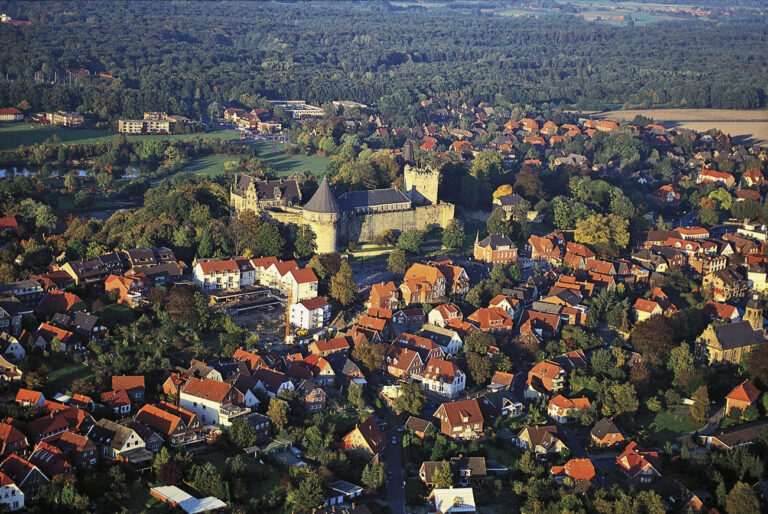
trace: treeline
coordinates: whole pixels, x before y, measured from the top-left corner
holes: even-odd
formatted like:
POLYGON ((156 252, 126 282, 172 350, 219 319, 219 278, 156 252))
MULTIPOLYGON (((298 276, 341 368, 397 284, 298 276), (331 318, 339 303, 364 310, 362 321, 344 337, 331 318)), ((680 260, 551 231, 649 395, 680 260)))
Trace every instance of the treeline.
POLYGON ((310 3, 304 4, 246 3, 88 3, 88 10, 73 2, 24 4, 28 19, 44 19, 40 26, 22 27, 0 26, 3 49, 0 55, 0 99, 1 105, 17 105, 25 99, 33 110, 73 109, 108 121, 119 116, 139 116, 143 111, 163 110, 195 118, 206 113, 209 101, 236 103, 249 107, 262 103, 264 98, 302 98, 319 103, 342 98, 381 105, 383 113, 399 124, 424 118, 420 95, 441 95, 455 102, 504 102, 596 109, 619 106, 655 107, 672 106, 735 108, 765 107, 768 58, 765 51, 768 27, 759 20, 718 24, 695 22, 660 23, 641 27, 616 27, 588 24, 567 16, 520 20, 448 10, 384 10, 381 4, 310 3), (82 69, 91 73, 68 82, 66 71, 82 69), (34 84, 36 78, 57 84, 34 84))

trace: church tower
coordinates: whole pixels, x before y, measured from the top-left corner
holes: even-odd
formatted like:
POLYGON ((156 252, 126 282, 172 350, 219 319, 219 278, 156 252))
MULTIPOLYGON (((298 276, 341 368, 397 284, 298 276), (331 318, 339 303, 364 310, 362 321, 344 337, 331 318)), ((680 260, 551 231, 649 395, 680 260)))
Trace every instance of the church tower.
POLYGON ((318 189, 303 209, 303 218, 316 235, 317 254, 330 253, 337 251, 338 232, 341 212, 332 189, 325 176, 318 189))
POLYGON ((415 206, 432 204, 435 205, 438 203, 439 171, 430 168, 422 169, 406 164, 404 168, 404 192, 415 206))
POLYGON ((763 307, 758 295, 754 294, 752 298, 748 302, 745 309, 745 313, 743 317, 743 321, 748 321, 754 330, 763 330, 763 325, 764 321, 763 316, 763 307))

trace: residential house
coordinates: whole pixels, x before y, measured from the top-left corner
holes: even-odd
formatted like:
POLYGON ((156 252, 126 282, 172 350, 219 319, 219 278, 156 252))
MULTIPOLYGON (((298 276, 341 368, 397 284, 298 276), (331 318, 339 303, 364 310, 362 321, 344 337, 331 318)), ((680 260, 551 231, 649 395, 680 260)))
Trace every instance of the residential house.
POLYGON ((127 460, 152 458, 151 454, 145 448, 145 443, 135 430, 106 419, 101 419, 90 427, 86 435, 90 440, 94 442, 99 450, 101 455, 110 460, 127 460))
POLYGON ((399 292, 393 281, 390 281, 386 283, 382 282, 371 285, 368 306, 369 308, 384 309, 388 309, 393 310, 397 308, 400 301, 398 296, 399 292))
POLYGON ((261 367, 266 365, 265 361, 260 355, 238 348, 233 355, 233 360, 237 362, 244 362, 248 368, 249 371, 252 372, 261 367))
POLYGON ((293 391, 295 388, 289 377, 283 373, 266 367, 262 367, 253 372, 252 377, 254 384, 254 388, 259 389, 266 392, 270 398, 276 398, 284 391, 293 391))
POLYGON ((478 309, 469 316, 468 320, 474 323, 481 331, 494 333, 511 332, 514 325, 510 315, 502 307, 491 307, 487 308, 482 308, 478 309))
POLYGON ((410 430, 418 437, 423 440, 428 434, 432 433, 435 429, 431 422, 414 416, 409 416, 409 417, 405 424, 405 427, 410 430))
POLYGON ((737 409, 743 413, 746 409, 754 404, 760 396, 762 392, 758 388, 753 385, 751 381, 747 379, 737 386, 726 395, 726 408, 725 412, 728 416, 732 409, 737 409))
POLYGON ((424 366, 422 359, 417 351, 397 345, 389 345, 387 349, 385 360, 385 367, 387 372, 391 375, 398 378, 408 378, 420 374, 424 366))
POLYGON ((615 424, 610 418, 605 417, 598 421, 590 432, 590 437, 593 444, 600 447, 610 447, 622 444, 625 440, 624 436, 615 424))
POLYGON ((532 261, 543 261, 548 262, 554 265, 558 265, 561 261, 562 257, 562 248, 565 243, 563 235, 559 233, 553 233, 543 236, 531 235, 527 242, 526 249, 530 252, 532 261))
POLYGON ((515 417, 521 415, 524 411, 524 406, 511 390, 492 384, 490 384, 486 391, 477 395, 477 398, 480 403, 483 414, 489 418, 504 417, 515 417))
MULTIPOLYGON (((134 420, 130 420, 122 421, 123 425, 130 429, 135 431, 140 438, 144 441, 145 445, 144 449, 146 452, 157 453, 162 449, 163 443, 163 439, 161 435, 148 426, 134 420)), ((143 451, 142 455, 146 455, 143 451)))
POLYGON ((30 277, 30 279, 0 284, 0 294, 4 297, 14 297, 27 305, 32 305, 38 302, 45 295, 46 291, 41 280, 30 277))
POLYGON ((463 314, 460 308, 455 303, 445 303, 437 306, 430 311, 427 317, 428 324, 429 323, 443 328, 447 326, 450 321, 454 319, 461 320, 463 319, 463 314))
MULTIPOLYGON (((481 483, 490 477, 486 467, 486 458, 478 456, 472 457, 458 456, 452 458, 448 461, 453 477, 453 483, 464 485, 472 483, 481 483)), ((424 461, 419 470, 419 478, 428 486, 434 486, 433 479, 434 473, 441 465, 443 461, 424 461)))
POLYGON ((326 340, 319 340, 312 343, 308 346, 309 352, 323 357, 327 357, 332 354, 339 353, 346 355, 349 353, 350 345, 345 337, 337 337, 326 340))
POLYGON ((594 466, 589 458, 574 458, 566 462, 564 466, 552 466, 551 471, 557 483, 562 483, 563 479, 567 477, 572 479, 576 483, 584 481, 593 482, 596 477, 596 472, 594 466))
MULTIPOLYGON (((197 416, 204 425, 210 425, 227 428, 231 425, 232 421, 250 413, 251 409, 246 407, 242 407, 234 403, 239 400, 239 392, 229 383, 208 379, 200 379, 191 377, 180 391, 179 406, 197 416)), ((256 372, 260 372, 263 368, 256 372)))
POLYGON ((696 184, 707 183, 712 183, 722 185, 729 189, 735 185, 735 178, 732 174, 709 169, 702 169, 699 173, 696 180, 696 184))
POLYGON ((768 426, 768 421, 764 420, 759 420, 729 427, 718 431, 711 435, 705 435, 699 436, 702 443, 708 448, 725 451, 748 446, 758 441, 760 435, 768 426))
POLYGON ((426 324, 418 335, 429 339, 436 343, 441 348, 445 354, 456 355, 461 349, 463 345, 463 341, 459 335, 455 330, 440 327, 436 325, 426 324))
POLYGON ((422 362, 426 363, 431 359, 443 359, 446 355, 445 351, 436 343, 429 338, 407 333, 401 333, 392 343, 418 352, 422 362))
MULTIPOLYGON (((200 287, 203 292, 208 292, 216 290, 236 290, 241 288, 241 272, 240 267, 235 259, 221 260, 211 260, 199 260, 193 269, 193 279, 200 287)), ((250 263, 247 271, 251 270, 250 263)))
POLYGON ((46 400, 42 392, 30 390, 28 389, 20 388, 17 393, 15 398, 15 402, 19 405, 23 406, 43 406, 46 400))
POLYGON ((10 476, 0 471, 0 505, 2 505, 9 511, 16 511, 24 508, 25 504, 24 492, 19 488, 10 476))
POLYGON ((86 284, 101 283, 111 274, 121 275, 128 267, 124 252, 111 252, 97 257, 67 262, 60 268, 71 276, 76 285, 86 284))
POLYGON ((539 361, 529 372, 526 382, 527 389, 524 394, 526 399, 535 399, 542 395, 547 395, 557 393, 563 389, 566 377, 566 373, 564 369, 554 361, 549 360, 539 361))
POLYGON ((88 396, 74 393, 68 403, 71 406, 84 410, 88 412, 93 412, 95 408, 95 405, 92 399, 88 396))
POLYGON ((14 493, 18 496, 22 496, 19 500, 19 509, 23 503, 25 498, 37 496, 43 486, 49 483, 50 479, 36 466, 26 459, 20 456, 14 454, 7 457, 0 464, 0 471, 7 478, 3 480, 3 493, 8 492, 13 497, 14 493), (9 478, 16 487, 7 487, 11 485, 5 480, 9 478), (19 495, 18 489, 24 494, 19 495))
POLYGON ((133 402, 143 402, 145 397, 145 380, 144 376, 122 376, 114 375, 111 380, 113 390, 125 390, 128 394, 133 402))
POLYGON ((438 268, 418 263, 414 263, 406 272, 402 283, 400 289, 404 303, 407 305, 414 303, 437 303, 444 300, 447 294, 447 281, 444 275, 438 268))
POLYGON ((513 380, 514 378, 514 374, 500 371, 495 371, 490 383, 489 387, 508 389, 512 387, 513 380))
POLYGON ((642 322, 654 315, 662 315, 663 310, 657 302, 639 297, 635 302, 632 308, 636 322, 642 322))
POLYGON ((661 477, 661 460, 658 452, 645 450, 634 441, 629 443, 622 453, 616 457, 616 462, 619 467, 627 476, 630 482, 635 485, 649 484, 654 480, 661 477))
POLYGON ((505 265, 517 262, 518 253, 516 245, 505 235, 492 234, 481 240, 477 236, 474 245, 473 255, 476 260, 488 263, 505 265))
POLYGON ((559 423, 568 423, 577 411, 589 409, 591 405, 588 399, 584 397, 570 399, 558 394, 550 400, 547 409, 547 414, 553 419, 559 423))
POLYGON ((110 292, 115 291, 117 295, 117 303, 130 307, 135 307, 145 298, 150 286, 149 280, 143 275, 125 276, 109 275, 105 281, 105 290, 110 292))
POLYGON ((702 314, 706 316, 711 320, 715 319, 731 323, 740 320, 740 315, 736 306, 720 302, 708 301, 707 302, 702 310, 702 314))
POLYGON ((317 330, 324 327, 329 323, 331 314, 330 304, 323 297, 317 296, 317 297, 299 302, 291 305, 290 310, 290 325, 311 331, 317 330))
POLYGON ((524 450, 533 452, 537 454, 558 453, 567 448, 564 442, 560 439, 557 427, 552 425, 541 426, 529 426, 525 425, 517 435, 517 445, 524 450))
POLYGON ((202 435, 203 425, 194 413, 183 408, 167 402, 161 402, 155 405, 148 404, 143 406, 134 417, 136 421, 148 427, 159 434, 168 445, 185 445, 203 441, 202 435))
POLYGON ((743 297, 747 291, 747 283, 739 273, 730 269, 723 269, 704 276, 702 282, 702 286, 712 291, 714 301, 726 302, 735 298, 743 297))
POLYGON ((343 449, 360 453, 364 455, 371 456, 377 455, 382 452, 386 444, 385 436, 373 418, 369 417, 360 424, 356 424, 355 428, 343 437, 342 442, 343 449))
POLYGON ((435 489, 430 493, 429 498, 434 504, 435 511, 444 514, 467 513, 472 513, 477 512, 473 490, 471 487, 465 488, 451 488, 445 489, 435 489))
POLYGON ((489 307, 501 308, 513 319, 518 317, 518 306, 520 305, 520 301, 512 296, 500 294, 491 299, 489 303, 489 307))
POLYGON ((460 392, 464 390, 466 383, 466 374, 457 366, 455 362, 437 358, 432 358, 427 363, 420 376, 423 387, 428 390, 451 398, 457 396, 460 392))
POLYGON ((281 281, 282 290, 289 296, 292 302, 299 302, 317 297, 318 293, 318 279, 313 270, 309 267, 300 269, 298 268, 290 270, 284 275, 281 281))
POLYGON ((54 477, 57 475, 65 475, 72 474, 74 470, 73 466, 69 463, 64 453, 57 447, 44 441, 40 441, 35 447, 29 458, 29 462, 37 467, 48 477, 54 477))
POLYGON ((0 457, 4 457, 13 453, 23 453, 29 446, 29 445, 26 435, 13 424, 4 422, 0 422, 0 457))
POLYGON ((442 261, 429 261, 427 265, 438 268, 445 277, 447 286, 447 291, 459 298, 463 297, 469 290, 471 285, 469 276, 464 268, 460 266, 454 265, 452 261, 448 260, 442 261))
POLYGON ((323 387, 334 384, 336 379, 335 373, 329 362, 324 358, 315 354, 310 354, 301 361, 298 362, 298 364, 308 369, 312 374, 314 382, 323 387))
POLYGON ((85 309, 85 304, 78 296, 68 292, 53 289, 48 291, 38 304, 38 309, 44 313, 52 315, 56 313, 67 313, 85 309))
POLYGON ((296 389, 304 403, 305 411, 310 414, 319 412, 325 409, 327 401, 327 395, 322 388, 310 380, 304 379, 299 384, 296 389))
POLYGON ((105 392, 101 394, 101 401, 109 408, 111 408, 116 415, 128 415, 131 411, 131 400, 127 392, 123 389, 119 389, 105 392))
POLYGON ((424 324, 426 317, 422 308, 416 307, 414 308, 397 310, 392 316, 392 323, 402 329, 419 328, 424 324))
POLYGON ((563 258, 563 264, 568 267, 574 270, 578 270, 585 269, 588 263, 592 262, 596 259, 596 254, 586 246, 578 243, 568 242, 566 246, 566 252, 563 258))
POLYGON ((458 401, 446 402, 440 405, 434 414, 435 418, 440 421, 441 425, 440 431, 444 434, 455 439, 476 439, 484 435, 483 429, 484 419, 477 399, 468 399, 458 401))
POLYGON ((72 431, 66 431, 58 435, 55 439, 51 439, 51 443, 60 449, 77 468, 82 469, 91 469, 96 465, 98 456, 98 450, 96 444, 87 437, 72 431))

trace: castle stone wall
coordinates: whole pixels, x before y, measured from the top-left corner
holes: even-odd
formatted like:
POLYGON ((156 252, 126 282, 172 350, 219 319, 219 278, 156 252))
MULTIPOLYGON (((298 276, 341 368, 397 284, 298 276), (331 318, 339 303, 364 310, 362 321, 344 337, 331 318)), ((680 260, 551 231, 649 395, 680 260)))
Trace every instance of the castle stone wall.
POLYGON ((408 230, 421 230, 435 225, 445 228, 454 217, 454 205, 447 203, 424 206, 402 211, 376 213, 346 217, 342 220, 339 232, 340 237, 356 242, 367 241, 372 241, 374 237, 388 230, 394 230, 400 232, 408 230))

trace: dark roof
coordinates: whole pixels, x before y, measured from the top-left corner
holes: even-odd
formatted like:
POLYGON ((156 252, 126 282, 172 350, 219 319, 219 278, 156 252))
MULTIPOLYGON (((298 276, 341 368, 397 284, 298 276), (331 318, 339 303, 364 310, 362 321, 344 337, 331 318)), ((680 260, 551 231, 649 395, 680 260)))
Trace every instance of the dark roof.
POLYGON ((342 211, 351 211, 357 208, 402 203, 411 203, 402 191, 392 188, 388 189, 379 189, 363 191, 353 191, 345 193, 338 199, 338 203, 342 211))
POLYGON ((320 213, 339 213, 340 211, 339 207, 334 195, 333 191, 328 183, 327 179, 325 176, 318 189, 304 207, 304 210, 320 213))
POLYGON ((75 332, 81 335, 86 335, 91 333, 96 326, 99 319, 97 316, 80 311, 78 311, 74 317, 73 323, 75 332))
POLYGON ((734 323, 730 323, 714 326, 713 329, 720 344, 724 350, 737 348, 752 345, 763 340, 761 331, 753 329, 752 325, 747 320, 734 323))
POLYGON ((415 432, 426 432, 429 427, 432 426, 432 423, 426 420, 414 416, 410 416, 406 422, 405 426, 415 432))
POLYGON ((620 431, 613 421, 609 418, 605 417, 596 423, 590 432, 590 434, 600 440, 602 440, 605 436, 609 434, 620 433, 620 431))
POLYGON ((280 198, 295 204, 299 203, 301 198, 298 183, 294 180, 281 179, 273 180, 261 180, 249 175, 243 175, 233 188, 236 193, 242 196, 252 183, 258 195, 258 200, 276 200, 275 192, 279 190, 280 198))
POLYGON ((711 438, 718 440, 728 447, 731 448, 742 445, 749 444, 757 440, 762 430, 768 428, 768 421, 764 420, 751 422, 721 430, 712 435, 711 438))
POLYGON ((504 195, 497 198, 502 206, 512 206, 521 204, 523 202, 523 198, 516 194, 512 194, 508 195, 504 195))
POLYGON ((749 300, 746 305, 746 308, 749 308, 757 310, 762 312, 762 303, 759 298, 758 294, 754 294, 749 300))
POLYGON ((482 248, 490 246, 494 250, 495 250, 501 247, 515 248, 516 247, 512 241, 508 237, 504 235, 492 234, 481 240, 478 244, 482 248))

